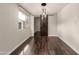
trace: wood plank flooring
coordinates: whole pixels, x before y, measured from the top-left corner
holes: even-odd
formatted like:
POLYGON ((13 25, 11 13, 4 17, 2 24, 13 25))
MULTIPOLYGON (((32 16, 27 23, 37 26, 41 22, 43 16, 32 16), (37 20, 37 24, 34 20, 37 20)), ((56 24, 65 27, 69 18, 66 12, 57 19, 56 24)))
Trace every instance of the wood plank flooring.
POLYGON ((40 36, 40 33, 36 33, 34 38, 35 46, 36 46, 35 49, 35 54, 40 55, 76 55, 78 54, 74 51, 72 50, 74 49, 72 49, 59 38, 56 36, 49 36, 51 37, 44 36, 40 36))
POLYGON ((43 36, 39 36, 39 33, 34 36, 36 37, 32 37, 29 39, 25 41, 27 42, 25 42, 14 51, 11 53, 11 55, 15 55, 21 52, 21 51, 25 51, 22 53, 25 55, 76 55, 78 54, 74 51, 72 50, 74 49, 72 49, 59 38, 55 36, 49 36, 51 37, 43 36), (27 47, 28 47, 28 48, 27 49, 27 47))
POLYGON ((48 50, 50 55, 54 54, 55 55, 76 55, 78 54, 74 51, 66 44, 60 39, 57 37, 48 37, 48 50))

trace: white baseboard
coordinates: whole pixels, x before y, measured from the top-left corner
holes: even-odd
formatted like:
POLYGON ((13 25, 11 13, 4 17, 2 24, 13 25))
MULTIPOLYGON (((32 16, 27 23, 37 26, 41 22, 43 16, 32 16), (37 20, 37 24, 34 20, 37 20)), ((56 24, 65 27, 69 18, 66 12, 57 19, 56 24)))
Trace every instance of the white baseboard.
POLYGON ((71 48, 78 54, 79 54, 77 50, 75 49, 69 44, 65 41, 65 38, 64 38, 58 34, 57 36, 64 42, 71 48))
POLYGON ((13 49, 9 52, 6 54, 9 55, 10 54, 18 47, 29 38, 32 36, 29 36, 27 37, 21 42, 17 45, 16 45, 14 49, 13 49))
POLYGON ((47 35, 50 36, 57 36, 57 34, 55 35, 47 35))

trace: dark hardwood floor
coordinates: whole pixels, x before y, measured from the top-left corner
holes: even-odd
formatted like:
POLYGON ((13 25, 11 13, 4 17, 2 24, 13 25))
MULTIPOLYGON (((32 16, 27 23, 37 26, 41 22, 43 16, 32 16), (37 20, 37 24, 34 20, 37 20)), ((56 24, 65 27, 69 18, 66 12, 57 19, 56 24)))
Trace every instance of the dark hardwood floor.
POLYGON ((72 49, 59 38, 56 36, 48 36, 50 37, 44 36, 40 36, 40 33, 36 33, 34 38, 35 46, 36 46, 35 49, 34 53, 37 55, 76 55, 78 54, 74 51, 72 50, 74 49, 72 49))
POLYGON ((26 40, 26 42, 23 43, 22 45, 18 47, 16 50, 11 53, 11 55, 16 55, 16 54, 19 54, 20 52, 23 51, 23 49, 26 49, 27 48, 27 51, 24 52, 24 55, 28 54, 27 55, 77 55, 77 53, 75 51, 73 51, 74 50, 69 47, 67 44, 64 43, 61 39, 55 36, 50 36, 50 37, 47 37, 47 36, 40 36, 40 33, 35 33, 35 36, 30 38, 28 40, 26 40), (28 44, 29 48, 26 47, 28 44), (30 51, 28 52, 28 51, 30 51), (33 44, 32 43, 33 43, 33 44), (31 48, 30 48, 31 47, 31 48), (30 53, 29 53, 30 52, 30 53))
POLYGON ((58 55, 77 55, 77 53, 66 44, 59 38, 57 37, 48 37, 48 47, 49 55, 53 55, 51 54, 58 55))

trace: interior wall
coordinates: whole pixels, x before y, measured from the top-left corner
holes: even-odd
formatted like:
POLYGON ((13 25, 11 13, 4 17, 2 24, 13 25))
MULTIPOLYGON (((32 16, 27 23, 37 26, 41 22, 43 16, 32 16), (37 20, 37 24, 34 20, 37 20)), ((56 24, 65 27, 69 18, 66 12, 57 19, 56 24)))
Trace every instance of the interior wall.
POLYGON ((40 31, 40 17, 34 17, 34 32, 40 31))
POLYGON ((56 14, 52 15, 54 16, 48 16, 48 36, 57 36, 57 23, 56 14))
POLYGON ((18 26, 18 20, 19 22, 18 15, 18 8, 17 4, 11 4, 13 3, 9 4, 7 3, 3 4, 4 3, 0 4, 0 54, 9 54, 10 53, 15 49, 23 42, 32 35, 31 34, 30 22, 28 19, 28 22, 27 27, 24 29, 19 31, 18 26))
POLYGON ((57 17, 58 19, 58 24, 57 28, 58 36, 66 43, 79 54, 79 4, 75 3, 77 4, 73 3, 71 4, 69 4, 65 7, 59 12, 57 17))
MULTIPOLYGON (((52 15, 54 16, 50 15, 52 16, 48 16, 48 36, 57 36, 57 23, 56 14, 52 15)), ((34 32, 39 31, 40 31, 40 17, 34 17, 34 32)))
POLYGON ((30 16, 30 20, 31 18, 30 22, 31 32, 32 36, 34 36, 34 16, 30 16))

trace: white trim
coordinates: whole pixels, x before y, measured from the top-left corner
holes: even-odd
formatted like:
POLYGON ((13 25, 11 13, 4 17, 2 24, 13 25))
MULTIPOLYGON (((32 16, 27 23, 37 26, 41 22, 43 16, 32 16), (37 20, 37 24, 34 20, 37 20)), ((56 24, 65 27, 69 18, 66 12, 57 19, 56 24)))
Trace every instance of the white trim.
POLYGON ((50 36, 57 36, 57 34, 53 35, 47 35, 50 36))
POLYGON ((32 36, 29 36, 24 39, 24 40, 14 47, 14 49, 13 49, 9 52, 7 52, 8 56, 10 54, 18 47, 30 37, 32 36))
POLYGON ((58 34, 56 35, 64 42, 71 48, 78 54, 79 54, 79 52, 75 49, 63 39, 66 39, 64 38, 58 34))

